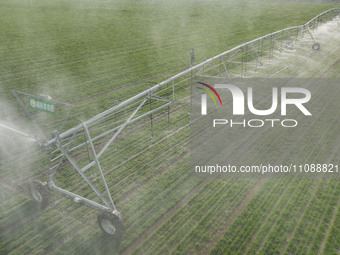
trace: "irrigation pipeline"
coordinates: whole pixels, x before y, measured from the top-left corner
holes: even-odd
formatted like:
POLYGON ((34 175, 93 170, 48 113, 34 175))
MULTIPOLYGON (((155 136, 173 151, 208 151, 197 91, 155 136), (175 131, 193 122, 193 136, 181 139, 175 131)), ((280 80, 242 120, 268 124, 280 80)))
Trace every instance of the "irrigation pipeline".
MULTIPOLYGON (((99 114, 88 120, 84 124, 89 125, 116 111, 121 108, 133 102, 142 97, 144 97, 156 91, 160 88, 166 85, 173 84, 175 80, 184 76, 192 72, 193 71, 205 66, 218 59, 231 53, 233 53, 247 46, 251 46, 251 45, 264 39, 271 38, 278 34, 291 31, 295 29, 300 29, 300 31, 306 31, 306 30, 310 33, 310 28, 313 28, 321 22, 325 22, 324 21, 325 16, 329 15, 333 15, 333 18, 340 14, 340 8, 333 8, 322 13, 318 15, 303 25, 286 28, 263 36, 255 39, 246 43, 242 44, 222 53, 211 58, 201 63, 191 67, 167 79, 131 98, 99 114)), ((60 139, 66 138, 78 130, 82 130, 83 122, 75 127, 68 130, 60 134, 60 139)), ((55 137, 53 139, 47 142, 46 145, 47 146, 56 142, 55 137)))
MULTIPOLYGON (((301 33, 306 31, 311 34, 309 29, 313 28, 321 22, 324 22, 325 17, 330 15, 334 15, 333 18, 340 15, 340 8, 334 8, 320 14, 309 21, 306 24, 283 29, 263 36, 246 43, 240 45, 222 53, 213 57, 182 72, 172 77, 165 80, 150 88, 136 95, 113 107, 89 119, 83 123, 60 134, 58 137, 62 139, 67 137, 82 129, 84 125, 88 126, 123 107, 141 98, 146 97, 159 89, 164 86, 169 84, 174 85, 175 80, 184 76, 191 73, 191 72, 207 65, 214 61, 231 53, 234 53, 239 50, 247 46, 251 46, 252 44, 260 41, 264 39, 270 39, 281 33, 286 32, 292 31, 296 29, 301 33)), ((44 145, 48 146, 57 142, 57 138, 53 138, 44 145)))

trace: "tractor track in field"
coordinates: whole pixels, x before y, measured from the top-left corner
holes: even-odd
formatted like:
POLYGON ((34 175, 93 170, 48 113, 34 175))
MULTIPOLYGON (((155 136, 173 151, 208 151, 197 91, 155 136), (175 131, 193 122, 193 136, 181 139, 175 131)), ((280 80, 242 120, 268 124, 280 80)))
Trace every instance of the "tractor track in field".
MULTIPOLYGON (((204 255, 205 254, 209 254, 219 241, 224 235, 233 222, 246 207, 256 194, 261 188, 264 183, 267 179, 268 178, 261 178, 260 180, 252 190, 248 193, 246 197, 241 203, 234 211, 230 217, 228 219, 224 228, 218 231, 215 235, 213 239, 214 241, 210 242, 202 251, 200 254, 204 255)), ((294 147, 292 147, 288 149, 290 150, 294 147)), ((281 162, 277 162, 277 164, 279 163, 281 162)), ((273 209, 272 207, 271 212, 273 209)), ((287 186, 285 189, 286 190, 287 186)))
POLYGON ((261 188, 264 183, 267 179, 263 178, 258 181, 258 183, 253 188, 247 195, 244 199, 237 207, 230 216, 227 221, 225 227, 221 230, 217 231, 214 237, 213 238, 214 241, 210 242, 209 244, 205 246, 199 254, 206 255, 204 254, 209 254, 211 250, 215 247, 217 243, 224 234, 228 228, 229 228, 232 223, 246 207, 256 194, 261 188))
MULTIPOLYGON (((258 250, 260 250, 264 245, 266 243, 271 232, 276 225, 277 222, 282 213, 286 208, 291 198, 292 197, 290 197, 286 202, 285 204, 280 211, 274 223, 270 228, 264 237, 259 245, 258 250)), ((256 237, 253 239, 252 237, 251 241, 247 247, 247 248, 243 253, 243 254, 247 254, 246 253, 250 247, 253 241, 256 239, 257 235, 256 233, 256 237)), ((300 183, 298 184, 296 184, 293 191, 291 196, 297 191, 298 188, 300 183)), ((265 222, 263 222, 257 232, 258 233, 265 222)), ((271 210, 271 213, 275 208, 274 206, 271 210)))
MULTIPOLYGON (((265 218, 264 220, 251 238, 246 247, 243 251, 242 254, 243 255, 247 254, 248 251, 251 245, 256 239, 262 227, 266 224, 272 213, 278 205, 282 199, 283 196, 288 188, 291 184, 291 179, 285 188, 282 192, 279 198, 275 203, 268 214, 265 218)), ((281 213, 285 208, 289 200, 290 199, 288 199, 285 204, 280 211, 279 215, 280 214, 281 216, 281 213)), ((268 232, 269 234, 270 232, 274 226, 274 224, 273 224, 268 232)), ((297 185, 296 186, 294 192, 295 192, 297 185)), ((276 224, 276 221, 275 222, 276 224)))
MULTIPOLYGON (((322 78, 326 76, 337 67, 337 66, 340 62, 340 59, 338 59, 335 63, 330 66, 321 76, 320 78, 322 78)), ((336 47, 337 50, 339 47, 336 47)))
POLYGON ((207 177, 209 178, 206 178, 202 181, 193 189, 180 201, 165 214, 159 219, 150 227, 136 240, 135 240, 133 244, 129 246, 126 250, 122 252, 122 255, 126 255, 130 254, 141 244, 158 228, 173 214, 190 200, 193 195, 197 194, 202 187, 210 180, 213 178, 211 177, 207 177))

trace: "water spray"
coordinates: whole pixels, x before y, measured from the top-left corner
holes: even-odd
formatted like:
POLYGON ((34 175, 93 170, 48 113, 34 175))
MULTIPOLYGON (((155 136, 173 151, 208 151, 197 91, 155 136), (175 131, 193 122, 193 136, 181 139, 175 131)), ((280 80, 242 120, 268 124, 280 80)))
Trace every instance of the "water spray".
POLYGON ((11 127, 4 124, 0 123, 0 127, 15 133, 27 138, 30 141, 34 142, 38 142, 40 145, 38 138, 34 137, 31 136, 22 132, 21 131, 11 127))

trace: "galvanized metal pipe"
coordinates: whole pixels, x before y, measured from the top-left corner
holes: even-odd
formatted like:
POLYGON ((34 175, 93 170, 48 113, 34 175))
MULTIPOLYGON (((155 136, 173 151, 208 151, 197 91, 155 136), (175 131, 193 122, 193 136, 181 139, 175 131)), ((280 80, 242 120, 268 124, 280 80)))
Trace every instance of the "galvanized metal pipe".
MULTIPOLYGON (((109 109, 91 118, 84 122, 85 125, 89 125, 116 111, 121 108, 141 98, 149 95, 153 92, 164 86, 169 83, 197 69, 206 65, 215 60, 243 47, 258 41, 275 35, 282 32, 299 28, 308 28, 310 24, 320 17, 328 13, 334 12, 340 14, 340 8, 334 8, 320 14, 309 21, 306 24, 283 29, 263 36, 255 39, 251 41, 235 47, 231 49, 213 57, 201 63, 191 67, 181 72, 174 76, 169 78, 146 90, 140 93, 109 109)), ((68 130, 60 134, 61 139, 65 138, 83 128, 83 124, 80 124, 75 127, 68 130)), ((56 142, 57 138, 53 138, 44 145, 48 146, 56 142)))

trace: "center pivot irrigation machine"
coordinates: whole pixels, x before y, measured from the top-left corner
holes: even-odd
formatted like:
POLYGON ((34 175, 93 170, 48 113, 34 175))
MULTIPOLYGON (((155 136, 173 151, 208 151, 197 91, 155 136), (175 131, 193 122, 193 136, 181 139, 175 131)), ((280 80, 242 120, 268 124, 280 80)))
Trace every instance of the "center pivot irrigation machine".
MULTIPOLYGON (((183 97, 183 89, 190 90, 192 75, 206 77, 248 77, 262 66, 269 64, 279 55, 286 51, 297 48, 311 49, 305 52, 320 50, 320 44, 316 42, 313 33, 323 24, 327 22, 338 22, 340 9, 336 8, 322 13, 304 25, 288 28, 266 35, 222 53, 199 64, 193 65, 194 55, 191 51, 192 64, 190 68, 160 83, 69 129, 65 130, 70 124, 69 117, 73 105, 58 102, 46 95, 36 96, 13 90, 13 94, 24 109, 28 117, 39 134, 33 137, 18 131, 16 132, 38 142, 49 154, 49 166, 47 181, 43 182, 36 180, 30 182, 29 189, 31 197, 42 209, 48 205, 50 192, 54 191, 70 199, 75 203, 88 205, 101 212, 98 217, 98 223, 103 232, 114 237, 118 237, 123 233, 124 225, 122 215, 117 209, 110 191, 110 183, 107 182, 103 165, 109 166, 105 161, 113 152, 109 150, 126 127, 133 123, 141 125, 146 124, 145 117, 150 116, 159 111, 164 112, 161 116, 169 114, 169 106, 189 97, 183 97), (55 184, 55 178, 65 161, 69 162, 79 176, 83 179, 96 195, 94 199, 89 199, 60 187, 55 184), (52 137, 44 130, 49 123, 38 124, 39 120, 44 115, 50 114, 53 118, 57 118, 57 111, 62 112, 63 117, 58 130, 51 130, 52 137), (90 169, 99 173, 100 178, 93 180, 90 169), (89 157, 81 157, 82 153, 87 153, 89 157)), ((126 135, 130 135, 134 129, 130 129, 126 135)), ((8 126, 0 125, 5 128, 12 129, 8 126)))

